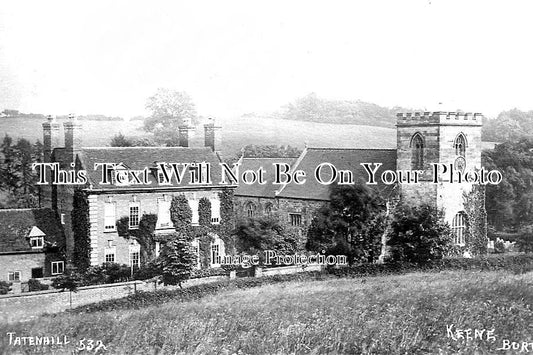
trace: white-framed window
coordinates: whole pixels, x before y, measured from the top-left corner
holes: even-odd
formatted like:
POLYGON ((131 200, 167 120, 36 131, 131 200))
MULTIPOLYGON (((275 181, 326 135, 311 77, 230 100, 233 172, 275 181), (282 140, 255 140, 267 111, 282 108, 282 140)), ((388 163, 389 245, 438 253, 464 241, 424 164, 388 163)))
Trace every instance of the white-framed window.
POLYGON ((156 228, 160 229, 169 228, 173 228, 173 224, 171 220, 171 212, 170 214, 171 201, 165 196, 157 200, 158 204, 158 210, 156 228))
POLYGON ((129 207, 129 228, 132 229, 136 229, 139 227, 140 219, 140 203, 138 202, 130 202, 129 207))
POLYGON ((452 221, 452 230, 454 237, 454 243, 457 245, 465 245, 465 239, 466 227, 465 214, 462 212, 458 212, 454 217, 452 221))
POLYGON ((211 267, 219 267, 221 264, 221 260, 225 253, 224 247, 224 243, 220 237, 216 236, 215 236, 214 240, 211 244, 210 249, 211 256, 210 261, 211 263, 211 267))
POLYGON ((64 271, 64 261, 53 261, 55 262, 51 262, 51 274, 54 275, 62 274, 64 271))
POLYGON ((116 230, 116 207, 114 202, 106 202, 104 205, 104 229, 107 233, 107 231, 111 232, 116 230))
POLYGON ((129 263, 130 267, 132 266, 138 268, 140 267, 140 244, 136 241, 134 240, 130 243, 129 248, 129 263))
POLYGON ((106 247, 104 252, 105 258, 105 262, 108 263, 114 263, 116 259, 115 257, 116 255, 116 247, 108 247, 107 249, 106 247))
POLYGON ((211 223, 214 224, 219 224, 220 222, 220 200, 217 198, 212 198, 214 199, 210 199, 211 205, 211 223))
POLYGON ((290 222, 291 226, 300 226, 302 223, 302 218, 301 214, 291 213, 290 215, 289 213, 290 222))
POLYGON ((44 237, 31 237, 30 240, 30 244, 32 249, 42 249, 44 245, 44 237))
POLYGON ((191 242, 192 246, 193 252, 196 258, 195 268, 198 269, 200 269, 200 255, 199 240, 200 239, 196 238, 191 242))
POLYGON ((21 272, 19 271, 11 271, 9 272, 8 273, 8 281, 20 281, 21 279, 21 272))
POLYGON ((199 200, 194 197, 190 199, 187 200, 192 211, 192 225, 198 225, 199 223, 199 200))

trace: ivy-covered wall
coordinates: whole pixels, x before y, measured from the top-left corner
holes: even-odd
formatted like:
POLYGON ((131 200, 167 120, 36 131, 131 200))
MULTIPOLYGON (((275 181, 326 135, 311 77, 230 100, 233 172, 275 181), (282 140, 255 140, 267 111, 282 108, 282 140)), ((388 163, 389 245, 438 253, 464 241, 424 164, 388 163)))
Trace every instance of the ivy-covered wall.
POLYGON ((86 271, 90 265, 90 254, 91 250, 89 228, 90 228, 89 219, 89 207, 86 193, 81 190, 75 190, 73 198, 73 208, 71 213, 72 227, 74 243, 73 258, 72 262, 79 271, 86 271))
POLYGON ((487 215, 485 205, 485 185, 474 184, 472 189, 470 192, 463 195, 464 201, 464 209, 466 216, 466 237, 465 235, 466 249, 473 255, 482 255, 487 254, 487 215))

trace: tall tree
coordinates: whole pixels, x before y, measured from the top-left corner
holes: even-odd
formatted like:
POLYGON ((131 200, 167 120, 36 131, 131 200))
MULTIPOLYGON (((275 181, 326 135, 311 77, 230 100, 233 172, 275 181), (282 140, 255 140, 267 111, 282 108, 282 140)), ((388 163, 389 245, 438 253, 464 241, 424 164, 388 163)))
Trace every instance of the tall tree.
POLYGON ((198 122, 198 118, 195 105, 191 97, 185 92, 183 92, 160 88, 156 92, 153 96, 149 97, 146 104, 146 108, 151 112, 151 116, 145 119, 144 126, 146 131, 153 132, 156 138, 159 142, 170 146, 178 144, 178 126, 185 124, 196 125, 198 122))
POLYGON ((369 189, 362 181, 352 185, 332 185, 330 193, 330 203, 319 209, 308 231, 307 249, 313 251, 330 250, 347 254, 350 262, 359 261, 375 261, 379 256, 381 245, 381 238, 385 228, 385 219, 383 213, 385 209, 384 201, 375 190, 369 189))

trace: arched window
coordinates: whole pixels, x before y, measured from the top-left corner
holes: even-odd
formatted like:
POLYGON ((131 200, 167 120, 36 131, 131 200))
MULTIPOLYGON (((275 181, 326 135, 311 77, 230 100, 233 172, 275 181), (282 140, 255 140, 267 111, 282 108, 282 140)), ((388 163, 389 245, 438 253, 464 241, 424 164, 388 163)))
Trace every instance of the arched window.
POLYGON ((265 206, 264 212, 265 210, 265 216, 266 214, 269 218, 272 214, 272 205, 271 203, 267 203, 265 206))
POLYGON ((454 142, 454 146, 456 154, 456 155, 465 157, 465 152, 467 144, 466 139, 463 133, 460 133, 456 138, 454 142))
POLYGON ((412 157, 412 170, 424 170, 424 141, 420 133, 416 133, 411 139, 412 157))
POLYGON ((465 243, 465 237, 466 229, 465 216, 463 212, 458 212, 454 217, 452 221, 452 229, 454 237, 454 244, 459 245, 464 245, 465 243))
POLYGON ((249 202, 246 206, 246 211, 247 217, 252 218, 254 217, 255 213, 255 205, 253 203, 249 202))

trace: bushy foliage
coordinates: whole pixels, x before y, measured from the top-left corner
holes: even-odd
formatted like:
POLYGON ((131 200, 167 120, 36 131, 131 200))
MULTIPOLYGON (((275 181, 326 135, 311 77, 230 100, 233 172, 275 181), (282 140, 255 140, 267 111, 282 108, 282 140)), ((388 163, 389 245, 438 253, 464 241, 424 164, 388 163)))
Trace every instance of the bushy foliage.
POLYGON ((404 203, 400 203, 394 209, 391 218, 387 239, 387 244, 390 248, 390 256, 393 261, 404 261, 420 263, 435 259, 439 259, 444 256, 452 242, 450 227, 444 221, 442 211, 431 205, 427 204, 411 206, 404 203))
POLYGON ((165 284, 170 285, 178 285, 181 287, 182 282, 189 278, 196 258, 192 249, 191 243, 185 237, 178 235, 175 239, 165 245, 160 256, 157 260, 158 266, 162 273, 162 279, 165 284))
POLYGON ((255 145, 251 144, 247 145, 243 148, 242 155, 246 158, 285 158, 283 157, 291 158, 298 157, 302 153, 301 150, 296 147, 293 147, 289 145, 285 146, 267 145, 255 145))
POLYGON ((82 285, 91 285, 112 283, 128 281, 131 277, 131 267, 124 264, 121 265, 117 263, 104 263, 97 266, 91 266, 82 276, 82 285))
POLYGON ((482 151, 482 164, 486 170, 499 170, 505 178, 497 185, 486 185, 486 202, 488 223, 499 231, 511 230, 515 231, 533 224, 533 182, 531 175, 533 168, 533 139, 521 139, 517 142, 506 142, 498 145, 492 150, 482 151))
POLYGON ((49 286, 41 283, 39 280, 35 279, 29 279, 28 282, 28 286, 29 292, 45 290, 49 290, 49 286))
POLYGON ((260 262, 264 262, 264 251, 269 250, 273 250, 280 254, 293 254, 304 249, 300 243, 297 235, 291 231, 286 229, 275 219, 267 217, 262 217, 258 218, 251 218, 238 222, 234 233, 236 237, 236 248, 238 253, 244 253, 250 255, 259 255, 260 262))
POLYGON ((64 273, 57 277, 53 279, 52 286, 53 288, 57 289, 73 291, 75 292, 82 283, 82 276, 75 267, 69 264, 68 263, 64 273))
POLYGON ((37 183, 38 175, 36 171, 32 169, 32 164, 42 160, 42 144, 38 141, 32 145, 28 140, 21 138, 15 144, 12 138, 6 134, 0 144, 0 153, 3 157, 0 161, 0 191, 4 191, 7 195, 5 199, 7 203, 1 207, 8 208, 33 208, 38 207, 38 187, 37 183))
POLYGON ((119 133, 112 138, 110 142, 110 147, 127 147, 156 146, 156 142, 150 138, 144 137, 141 138, 137 137, 130 137, 126 136, 121 133, 119 133))
POLYGON ((463 195, 466 218, 466 227, 467 227, 465 239, 466 243, 466 249, 473 255, 483 255, 487 253, 487 215, 485 207, 485 186, 475 184, 470 192, 463 195))
POLYGON ((6 294, 10 291, 12 283, 9 283, 5 281, 0 281, 0 295, 6 294))
POLYGON ((154 255, 155 247, 154 233, 157 221, 157 215, 153 214, 143 214, 140 219, 138 228, 132 229, 129 228, 129 217, 125 216, 116 221, 117 233, 122 237, 136 240, 140 245, 140 258, 141 264, 153 259, 154 255))
POLYGON ((320 208, 317 212, 308 230, 306 248, 311 251, 319 252, 325 250, 329 253, 342 251, 347 256, 350 263, 361 261, 373 262, 379 257, 381 246, 381 238, 385 228, 384 202, 376 192, 370 189, 361 181, 353 185, 332 185, 330 193, 330 203, 320 208))

